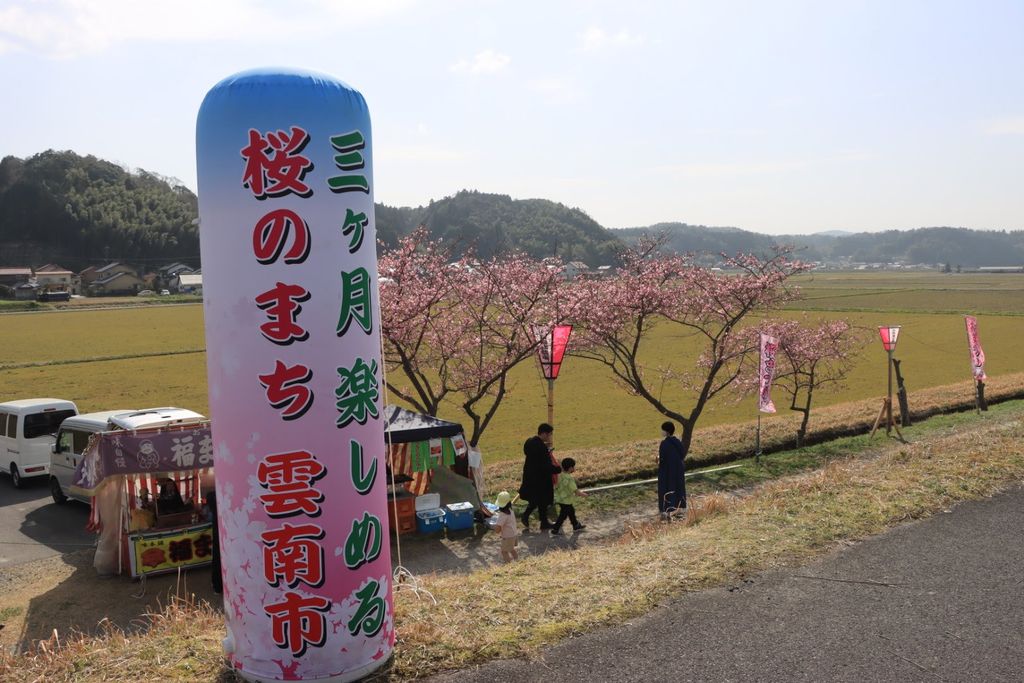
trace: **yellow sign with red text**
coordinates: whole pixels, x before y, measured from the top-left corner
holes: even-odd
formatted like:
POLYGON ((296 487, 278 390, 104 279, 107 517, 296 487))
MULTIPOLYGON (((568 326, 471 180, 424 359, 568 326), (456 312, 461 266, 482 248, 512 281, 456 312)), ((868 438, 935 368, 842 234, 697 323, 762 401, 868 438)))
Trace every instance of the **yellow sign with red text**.
POLYGON ((131 576, 137 577, 205 565, 210 563, 212 556, 213 531, 210 524, 206 523, 181 529, 133 534, 128 536, 131 576))

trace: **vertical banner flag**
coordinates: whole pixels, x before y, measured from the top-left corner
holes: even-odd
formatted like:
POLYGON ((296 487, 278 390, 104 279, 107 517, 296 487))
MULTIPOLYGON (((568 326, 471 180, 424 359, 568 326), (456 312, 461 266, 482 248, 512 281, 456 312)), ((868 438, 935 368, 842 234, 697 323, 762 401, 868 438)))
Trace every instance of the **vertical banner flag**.
POLYGON ((225 650, 231 664, 245 680, 351 681, 365 676, 387 661, 395 640, 386 504, 378 295, 370 119, 361 93, 327 75, 299 71, 261 70, 240 73, 216 84, 203 101, 197 121, 197 160, 209 394, 224 582, 225 650))
POLYGON ((776 364, 776 356, 779 343, 779 339, 761 332, 760 337, 759 391, 758 406, 759 412, 770 413, 775 413, 776 409, 770 395, 776 364))
POLYGON ((977 319, 973 316, 965 316, 965 320, 971 359, 972 374, 977 381, 986 381, 987 377, 984 371, 985 356, 979 340, 977 323, 977 319))

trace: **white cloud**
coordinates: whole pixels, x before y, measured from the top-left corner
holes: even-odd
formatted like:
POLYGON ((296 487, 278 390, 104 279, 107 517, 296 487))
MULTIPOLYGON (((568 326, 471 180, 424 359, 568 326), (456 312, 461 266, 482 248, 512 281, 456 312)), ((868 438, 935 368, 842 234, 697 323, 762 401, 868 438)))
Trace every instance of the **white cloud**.
POLYGON ((624 29, 612 34, 597 26, 590 26, 580 36, 580 49, 586 52, 594 52, 614 48, 628 47, 641 45, 646 42, 646 38, 641 35, 632 33, 624 29))
POLYGON ((0 9, 0 54, 17 50, 63 59, 101 52, 120 43, 138 41, 177 43, 224 41, 266 40, 280 34, 319 33, 329 30, 343 20, 347 26, 367 23, 405 9, 414 0, 381 0, 369 3, 356 0, 304 0, 300 12, 292 5, 270 5, 252 0, 191 0, 138 2, 133 0, 55 0, 43 3, 26 0, 14 0, 0 9))
POLYGON ((483 74, 495 73, 502 70, 508 66, 511 61, 511 56, 496 52, 490 48, 476 54, 471 60, 463 59, 451 65, 449 70, 455 73, 467 73, 476 75, 483 74))
POLYGON ((981 127, 984 133, 991 135, 1024 135, 1024 116, 1019 117, 1007 117, 989 120, 983 123, 981 127))

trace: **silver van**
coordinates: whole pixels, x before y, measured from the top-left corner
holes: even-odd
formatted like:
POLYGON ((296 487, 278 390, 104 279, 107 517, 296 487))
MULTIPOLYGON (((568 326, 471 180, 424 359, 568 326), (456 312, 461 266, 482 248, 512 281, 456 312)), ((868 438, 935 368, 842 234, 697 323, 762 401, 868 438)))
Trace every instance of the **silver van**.
POLYGON ((28 478, 48 475, 51 449, 60 424, 67 418, 78 414, 78 408, 72 401, 48 398, 18 400, 0 403, 0 469, 10 474, 14 488, 21 488, 28 478))
POLYGON ((53 500, 60 505, 70 498, 88 503, 88 498, 72 493, 71 487, 76 469, 82 458, 92 434, 118 430, 128 430, 198 423, 207 420, 204 416, 190 410, 172 407, 141 410, 122 410, 104 411, 78 415, 66 419, 60 426, 50 459, 50 487, 53 500))

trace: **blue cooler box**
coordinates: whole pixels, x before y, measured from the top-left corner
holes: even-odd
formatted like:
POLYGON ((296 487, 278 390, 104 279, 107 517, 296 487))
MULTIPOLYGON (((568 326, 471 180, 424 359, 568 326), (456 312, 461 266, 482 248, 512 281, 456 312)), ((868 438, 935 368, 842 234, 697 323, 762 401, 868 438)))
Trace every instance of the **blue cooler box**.
POLYGON ((461 530, 472 529, 474 522, 474 508, 472 504, 468 502, 460 502, 447 505, 445 509, 445 517, 444 524, 450 530, 461 530))
POLYGON ((423 534, 427 534, 439 531, 444 529, 445 513, 440 507, 440 498, 439 494, 425 494, 417 497, 415 503, 417 532, 423 534))

